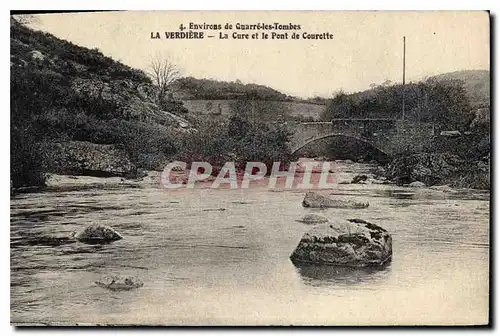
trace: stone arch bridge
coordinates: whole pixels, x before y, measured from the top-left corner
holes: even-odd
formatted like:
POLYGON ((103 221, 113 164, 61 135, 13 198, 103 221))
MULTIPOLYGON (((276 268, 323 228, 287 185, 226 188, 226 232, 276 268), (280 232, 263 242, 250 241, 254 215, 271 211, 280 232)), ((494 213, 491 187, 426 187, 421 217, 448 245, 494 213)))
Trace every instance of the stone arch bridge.
POLYGON ((378 150, 390 157, 406 151, 417 151, 422 150, 425 146, 431 142, 434 135, 434 127, 432 123, 423 123, 394 119, 334 119, 328 122, 308 122, 297 124, 292 127, 293 136, 290 142, 290 146, 294 154, 298 153, 307 146, 309 149, 314 151, 314 144, 321 140, 336 137, 347 137, 365 143, 378 150))

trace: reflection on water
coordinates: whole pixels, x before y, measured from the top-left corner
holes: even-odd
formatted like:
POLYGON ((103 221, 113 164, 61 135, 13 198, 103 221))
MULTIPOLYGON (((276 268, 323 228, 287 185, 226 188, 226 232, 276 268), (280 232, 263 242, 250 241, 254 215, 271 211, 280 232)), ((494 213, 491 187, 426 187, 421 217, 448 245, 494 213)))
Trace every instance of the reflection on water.
POLYGON ((299 264, 295 265, 305 284, 316 287, 329 287, 331 288, 363 283, 364 282, 369 283, 375 281, 379 281, 387 277, 390 271, 390 262, 380 267, 367 267, 363 268, 347 267, 326 265, 304 264, 299 264))
MULTIPOLYGON (((276 324, 467 323, 484 322, 488 307, 489 223, 489 195, 479 191, 447 191, 405 188, 388 185, 343 185, 329 191, 336 197, 371 203, 368 209, 306 209, 301 206, 304 191, 271 192, 267 189, 235 190, 196 189, 188 192, 174 193, 152 186, 144 188, 67 188, 63 190, 21 195, 11 200, 11 317, 14 322, 52 321, 65 323, 166 324, 276 324), (331 266, 305 265, 294 266, 288 258, 308 227, 295 221, 311 212, 330 218, 361 218, 384 227, 393 235, 393 258, 391 264, 381 269, 345 269, 331 266), (125 238, 108 245, 87 245, 69 240, 68 235, 92 223, 111 225, 125 238), (107 275, 137 276, 145 283, 143 287, 125 292, 112 292, 95 285, 95 281, 107 275)), ((350 180, 354 174, 366 172, 366 165, 344 163, 338 166, 339 180, 350 180)))

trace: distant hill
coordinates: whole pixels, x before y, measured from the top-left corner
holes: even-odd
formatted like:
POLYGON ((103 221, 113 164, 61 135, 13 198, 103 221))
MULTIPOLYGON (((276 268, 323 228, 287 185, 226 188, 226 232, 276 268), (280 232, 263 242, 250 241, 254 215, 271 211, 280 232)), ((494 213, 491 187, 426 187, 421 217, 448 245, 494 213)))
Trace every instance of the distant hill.
POLYGON ((232 82, 220 81, 209 79, 199 79, 192 77, 186 77, 176 80, 172 88, 176 94, 176 98, 183 100, 220 100, 243 99, 274 101, 288 101, 294 99, 276 90, 266 86, 257 84, 244 84, 238 81, 232 82))
POLYGON ((430 77, 439 80, 446 80, 453 79, 462 81, 465 89, 470 100, 472 107, 486 107, 490 105, 490 70, 461 70, 463 71, 450 72, 430 77))
MULTIPOLYGON (((232 82, 227 82, 208 79, 199 79, 191 77, 186 77, 175 81, 173 89, 175 97, 183 101, 186 108, 196 115, 209 114, 216 114, 229 115, 231 102, 237 99, 243 99, 286 102, 285 107, 289 114, 296 117, 311 118, 317 120, 325 110, 325 106, 329 100, 324 98, 318 97, 305 100, 289 96, 267 86, 255 84, 244 84, 238 81, 232 82)), ((490 95, 490 72, 486 70, 464 70, 429 77, 438 81, 451 80, 461 80, 472 108, 489 107, 490 95)), ((351 94, 354 99, 366 99, 371 100, 382 92, 381 88, 386 87, 382 85, 368 90, 351 94)), ((399 112, 400 108, 399 98, 395 103, 382 113, 388 117, 399 112)), ((369 115, 374 104, 368 104, 365 109, 369 115)))

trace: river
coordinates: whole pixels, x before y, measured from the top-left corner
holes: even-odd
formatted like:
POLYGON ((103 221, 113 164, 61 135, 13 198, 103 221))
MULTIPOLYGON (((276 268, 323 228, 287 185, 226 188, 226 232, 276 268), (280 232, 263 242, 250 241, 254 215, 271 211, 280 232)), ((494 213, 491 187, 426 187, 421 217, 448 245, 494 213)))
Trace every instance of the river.
MULTIPOLYGON (((174 192, 154 184, 146 187, 92 188, 71 188, 19 195, 11 200, 11 322, 16 323, 104 324, 191 325, 313 325, 474 324, 487 323, 489 282, 489 193, 475 190, 434 190, 427 188, 417 189, 377 184, 339 184, 327 192, 337 197, 371 203, 367 209, 306 209, 301 206, 304 190, 273 191, 264 187, 232 190, 203 188, 174 192), (393 261, 382 270, 347 269, 325 266, 294 266, 288 259, 308 226, 295 221, 307 213, 317 213, 332 218, 361 218, 382 226, 393 235, 393 261), (106 245, 89 245, 60 241, 52 237, 63 237, 92 223, 110 225, 123 235, 125 239, 106 245), (96 286, 94 282, 103 276, 114 274, 137 276, 145 283, 143 287, 129 291, 115 292, 96 286)), ((370 165, 337 161, 334 168, 339 180, 369 171, 370 165)))

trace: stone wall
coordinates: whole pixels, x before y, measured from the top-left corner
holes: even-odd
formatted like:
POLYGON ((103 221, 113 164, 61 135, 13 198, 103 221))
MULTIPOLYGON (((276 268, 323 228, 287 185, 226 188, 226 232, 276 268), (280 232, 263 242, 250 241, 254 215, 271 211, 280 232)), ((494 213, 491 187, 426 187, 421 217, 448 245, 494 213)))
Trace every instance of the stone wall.
POLYGON ((87 142, 73 141, 59 143, 57 142, 44 144, 43 149, 47 171, 53 173, 75 175, 86 175, 107 177, 108 176, 129 176, 135 173, 136 167, 131 163, 125 150, 119 149, 112 145, 104 145, 87 142))

